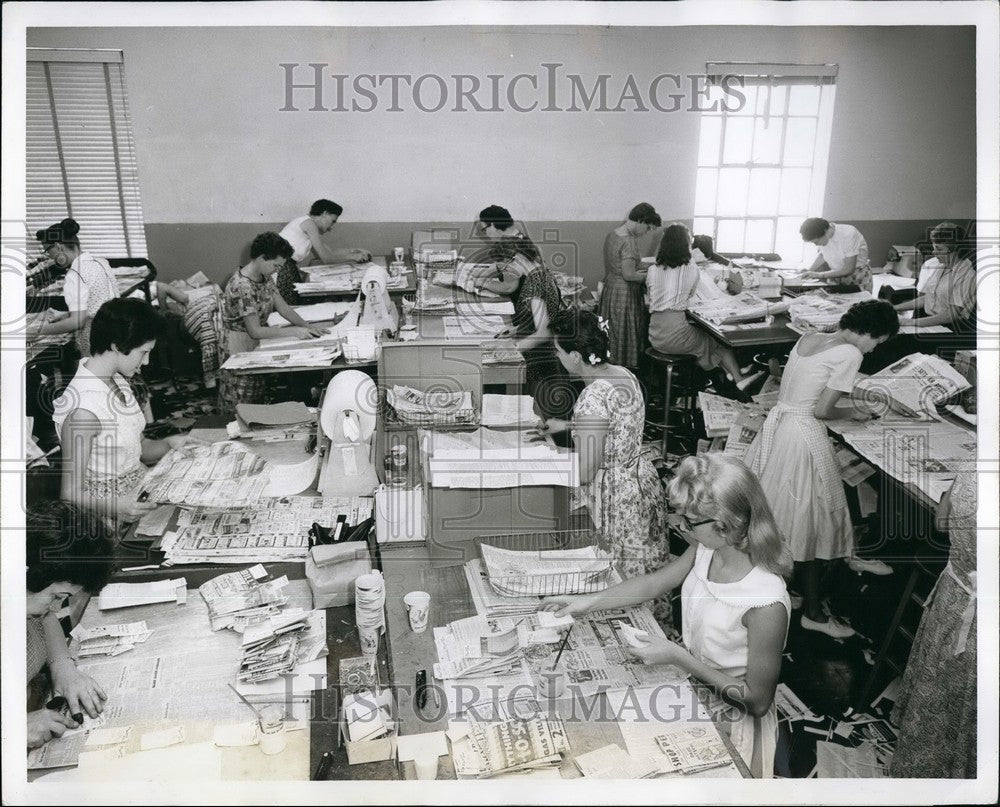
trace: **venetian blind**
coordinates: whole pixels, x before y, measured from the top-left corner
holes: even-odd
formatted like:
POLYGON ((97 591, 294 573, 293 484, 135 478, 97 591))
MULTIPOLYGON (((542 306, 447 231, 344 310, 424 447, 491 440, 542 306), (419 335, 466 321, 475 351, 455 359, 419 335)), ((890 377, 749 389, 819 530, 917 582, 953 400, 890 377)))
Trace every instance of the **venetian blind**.
POLYGON ((81 227, 80 240, 85 250, 104 257, 148 257, 137 170, 137 161, 127 99, 122 52, 111 50, 28 49, 27 61, 26 160, 26 206, 29 235, 68 216, 77 220, 81 227))

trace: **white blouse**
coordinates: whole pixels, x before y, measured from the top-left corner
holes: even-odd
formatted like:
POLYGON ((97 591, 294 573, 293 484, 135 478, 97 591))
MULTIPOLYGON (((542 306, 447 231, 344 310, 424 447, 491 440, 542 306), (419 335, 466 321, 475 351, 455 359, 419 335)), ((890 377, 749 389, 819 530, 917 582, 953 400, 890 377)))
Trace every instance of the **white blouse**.
POLYGON ((141 442, 146 420, 127 381, 118 374, 113 380, 118 390, 118 395, 88 369, 85 358, 64 393, 55 400, 53 418, 61 440, 65 421, 75 411, 81 409, 91 412, 100 422, 100 432, 93 438, 83 490, 101 498, 117 496, 140 479, 146 470, 141 461, 141 442))
POLYGON ((113 271, 105 260, 94 256, 87 252, 82 252, 72 263, 66 275, 64 289, 64 298, 69 312, 84 311, 88 315, 84 325, 76 334, 76 344, 82 356, 91 356, 90 344, 91 321, 98 310, 105 302, 118 297, 117 281, 113 271))
POLYGON ((693 260, 684 266, 668 268, 658 265, 651 266, 647 273, 646 281, 649 303, 649 310, 654 313, 668 310, 683 311, 687 309, 691 298, 699 285, 700 271, 693 260))
POLYGON ((289 243, 293 249, 292 259, 298 264, 303 262, 310 254, 312 247, 311 241, 307 233, 303 230, 301 225, 310 217, 302 216, 291 221, 280 231, 279 235, 289 243))

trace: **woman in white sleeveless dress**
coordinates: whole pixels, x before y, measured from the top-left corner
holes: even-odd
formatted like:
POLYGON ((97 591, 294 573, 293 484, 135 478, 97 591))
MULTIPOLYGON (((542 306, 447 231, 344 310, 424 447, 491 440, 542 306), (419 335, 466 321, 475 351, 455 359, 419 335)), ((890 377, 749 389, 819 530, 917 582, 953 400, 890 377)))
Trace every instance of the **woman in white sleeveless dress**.
POLYGON ((898 317, 888 302, 873 300, 855 304, 844 314, 835 333, 813 333, 800 338, 791 352, 781 382, 778 404, 772 409, 744 460, 759 477, 779 528, 792 551, 797 582, 803 598, 802 627, 844 639, 855 632, 836 618, 827 618, 821 609, 820 562, 852 556, 854 535, 840 473, 824 420, 847 417, 866 419, 871 415, 855 407, 837 407, 838 400, 852 391, 863 355, 898 331, 898 317))

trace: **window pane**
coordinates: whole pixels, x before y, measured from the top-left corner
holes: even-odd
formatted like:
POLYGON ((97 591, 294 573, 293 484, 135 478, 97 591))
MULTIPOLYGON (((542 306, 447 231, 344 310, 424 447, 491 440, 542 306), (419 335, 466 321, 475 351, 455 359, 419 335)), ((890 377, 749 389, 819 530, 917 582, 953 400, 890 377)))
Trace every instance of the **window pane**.
POLYGON ((717 112, 722 112, 722 105, 725 94, 720 86, 714 82, 707 85, 708 93, 707 100, 697 99, 697 103, 699 107, 707 109, 713 109, 717 112))
POLYGON ((776 168, 757 168, 750 171, 750 192, 748 202, 748 212, 752 215, 761 215, 772 216, 777 214, 781 174, 781 170, 776 168))
POLYGON ((795 119, 791 118, 787 120, 784 153, 784 164, 796 166, 811 166, 813 159, 816 123, 814 119, 804 118, 795 119))
POLYGON ((710 217, 695 217, 693 220, 693 234, 698 235, 707 235, 715 238, 715 219, 710 217))
POLYGON ((703 166, 717 166, 719 161, 720 143, 722 120, 721 116, 714 116, 702 115, 701 120, 698 165, 703 166))
POLYGON ((727 164, 744 164, 750 161, 754 122, 754 118, 738 118, 728 117, 726 121, 723 156, 723 162, 727 164))
POLYGON ((772 251, 773 241, 774 221, 769 219, 757 220, 752 219, 747 222, 745 238, 745 249, 749 252, 766 253, 772 251))
POLYGON ((800 215, 804 218, 808 216, 811 169, 784 169, 781 176, 778 212, 784 215, 800 215))
MULTIPOLYGON (((770 106, 772 115, 785 115, 785 96, 788 92, 788 88, 781 83, 771 87, 771 102, 770 106)), ((764 104, 767 100, 767 90, 761 90, 760 95, 757 101, 758 114, 764 115, 764 104)))
POLYGON ((747 195, 749 178, 749 170, 744 168, 724 168, 719 171, 719 183, 716 210, 719 215, 734 216, 746 216, 747 195))
POLYGON ((820 92, 820 86, 792 85, 790 89, 788 115, 818 115, 820 92))
POLYGON ((754 114, 756 105, 758 86, 749 84, 741 89, 738 85, 731 85, 731 94, 727 97, 726 104, 730 115, 750 116, 754 114), (739 93, 744 96, 745 100, 741 105, 739 102, 739 98, 735 93, 739 93), (739 109, 733 108, 739 104, 739 109))
POLYGON ((783 261, 802 262, 804 243, 799 232, 799 227, 806 216, 801 217, 783 217, 778 219, 775 240, 775 252, 779 254, 783 261))
POLYGON ((741 219, 719 219, 717 226, 716 252, 746 252, 743 241, 745 222, 741 219))
POLYGON ((695 204, 695 215, 714 214, 716 206, 716 189, 719 171, 715 169, 700 168, 697 173, 695 204))
POLYGON ((776 164, 780 163, 781 136, 783 119, 779 117, 771 117, 766 127, 764 118, 756 118, 752 159, 755 164, 765 163, 776 164))

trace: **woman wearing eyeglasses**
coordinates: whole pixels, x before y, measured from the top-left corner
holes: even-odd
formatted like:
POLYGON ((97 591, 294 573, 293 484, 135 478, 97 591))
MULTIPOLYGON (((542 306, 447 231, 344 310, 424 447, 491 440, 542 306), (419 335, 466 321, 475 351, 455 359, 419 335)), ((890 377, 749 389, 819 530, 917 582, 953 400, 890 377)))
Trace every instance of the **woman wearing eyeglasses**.
POLYGON ((791 571, 791 559, 758 480, 743 463, 728 454, 712 453, 683 459, 668 487, 669 502, 675 511, 669 520, 691 545, 683 555, 657 571, 630 579, 598 593, 547 598, 544 609, 572 615, 641 604, 681 586, 683 646, 660 637, 629 651, 646 664, 673 664, 714 691, 710 707, 755 777, 771 777, 778 730, 774 699, 789 622, 790 604, 783 577, 791 571))
MULTIPOLYGON (((642 450, 645 404, 641 387, 631 371, 610 362, 608 324, 590 312, 567 312, 553 323, 556 356, 570 374, 583 380, 586 385, 575 403, 571 422, 553 418, 546 421, 542 433, 554 434, 570 430, 579 460, 580 483, 594 521, 610 544, 620 570, 627 578, 641 575, 659 568, 669 561, 669 547, 665 529, 665 497, 657 472, 642 450)), ((654 603, 654 615, 665 626, 673 623, 669 598, 665 597, 654 603)))
POLYGON ((67 269, 63 294, 70 316, 56 320, 43 322, 27 336, 49 335, 73 333, 81 356, 86 357, 91 355, 90 338, 90 324, 98 309, 107 301, 118 297, 117 281, 113 272, 106 260, 96 257, 82 249, 78 235, 80 226, 73 218, 66 218, 60 222, 37 232, 36 237, 46 253, 56 266, 67 269))
POLYGON ((855 630, 821 610, 820 564, 853 555, 854 533, 838 465, 823 420, 850 417, 867 420, 870 414, 855 407, 838 407, 839 400, 852 392, 862 357, 898 331, 898 317, 889 302, 873 300, 855 304, 841 317, 837 332, 806 334, 794 345, 782 376, 778 404, 773 407, 744 460, 759 477, 778 524, 791 549, 795 563, 795 575, 803 601, 801 627, 840 639, 852 636, 855 630))

